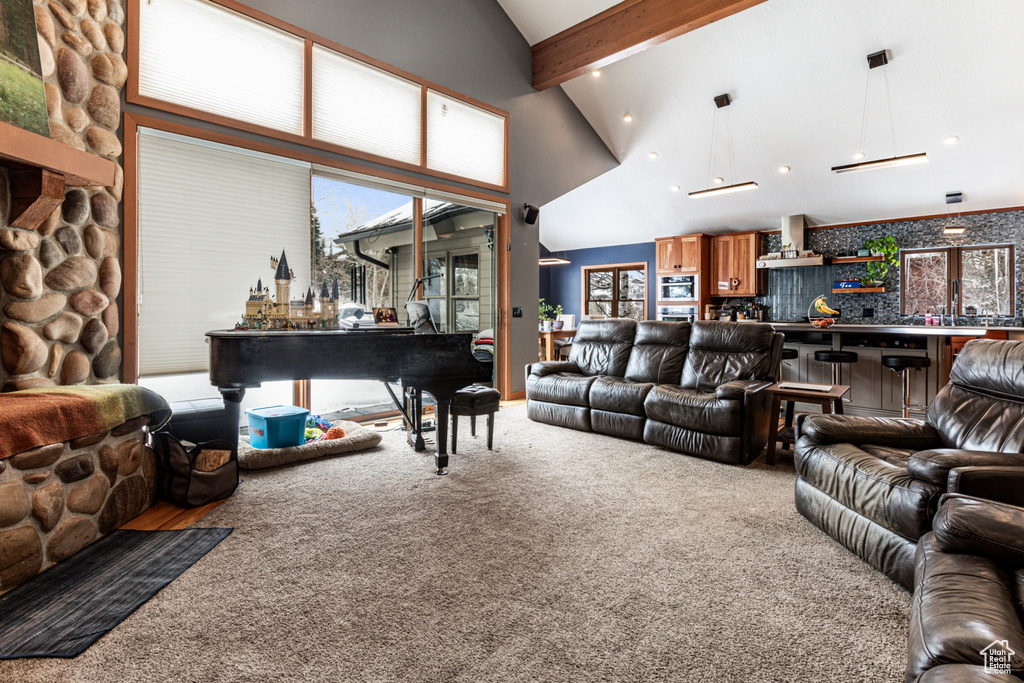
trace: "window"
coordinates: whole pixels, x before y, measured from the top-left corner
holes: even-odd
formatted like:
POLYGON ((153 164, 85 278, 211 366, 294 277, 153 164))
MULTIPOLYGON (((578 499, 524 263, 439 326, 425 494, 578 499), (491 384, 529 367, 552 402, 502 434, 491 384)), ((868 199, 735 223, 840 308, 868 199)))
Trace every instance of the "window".
POLYGON ((901 315, 952 312, 958 315, 1012 315, 1014 308, 1014 251, 1012 245, 982 245, 901 251, 901 315))
POLYGON ((428 89, 427 98, 427 165, 430 169, 465 177, 474 178, 495 185, 502 185, 504 178, 504 156, 505 118, 498 115, 428 89))
POLYGON ((631 318, 639 321, 646 319, 647 290, 646 283, 646 263, 583 267, 584 299, 583 309, 586 315, 614 318, 631 318))

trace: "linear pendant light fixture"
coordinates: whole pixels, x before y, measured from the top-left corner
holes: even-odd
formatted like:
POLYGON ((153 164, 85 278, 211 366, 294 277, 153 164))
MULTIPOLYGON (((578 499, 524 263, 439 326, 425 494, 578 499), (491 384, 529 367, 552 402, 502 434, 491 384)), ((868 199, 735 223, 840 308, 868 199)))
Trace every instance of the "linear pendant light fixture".
POLYGON ((960 211, 960 205, 963 200, 962 192, 950 192, 945 195, 946 205, 957 204, 957 215, 955 220, 951 218, 949 209, 947 209, 947 223, 943 230, 943 234, 950 235, 956 235, 963 234, 967 228, 961 220, 960 211))
POLYGON ((544 257, 539 259, 539 265, 558 265, 571 264, 571 261, 565 258, 557 257, 544 257))
MULTIPOLYGON (((830 169, 835 173, 840 174, 858 171, 909 165, 928 161, 926 152, 900 156, 896 156, 896 141, 887 71, 883 71, 885 82, 885 94, 889 117, 890 131, 892 142, 892 157, 835 166, 830 169)), ((865 141, 865 137, 869 108, 869 99, 872 74, 874 69, 887 65, 890 60, 890 55, 887 49, 867 55, 869 69, 864 104, 860 145, 857 158, 862 158, 865 141)))
MULTIPOLYGON (((712 187, 712 174, 715 157, 715 151, 717 135, 719 110, 729 106, 732 102, 730 95, 724 94, 714 97, 716 107, 712 135, 708 172, 708 188, 688 193, 689 197, 694 199, 699 198, 732 193, 756 189, 758 184, 752 181, 712 187)), ((726 112, 726 134, 730 166, 730 176, 735 178, 733 147, 732 143, 731 126, 729 122, 728 112, 726 112)))

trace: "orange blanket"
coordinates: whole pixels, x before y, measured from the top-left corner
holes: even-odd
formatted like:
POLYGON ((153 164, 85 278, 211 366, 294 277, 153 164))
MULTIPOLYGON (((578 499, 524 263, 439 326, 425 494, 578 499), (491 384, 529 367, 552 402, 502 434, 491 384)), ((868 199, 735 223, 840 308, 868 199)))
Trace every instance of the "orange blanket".
POLYGON ((157 430, 170 419, 171 409, 165 400, 153 391, 134 385, 113 384, 69 387, 47 387, 0 394, 0 459, 43 445, 61 442, 111 429, 137 417, 150 416, 150 430, 157 430))

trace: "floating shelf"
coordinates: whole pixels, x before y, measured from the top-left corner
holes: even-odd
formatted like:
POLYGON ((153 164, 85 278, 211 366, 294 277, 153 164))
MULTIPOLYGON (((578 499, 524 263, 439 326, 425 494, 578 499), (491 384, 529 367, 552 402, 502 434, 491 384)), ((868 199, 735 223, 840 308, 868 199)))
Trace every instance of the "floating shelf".
POLYGON ((833 288, 831 293, 883 293, 886 291, 884 287, 869 288, 861 287, 859 288, 847 288, 839 289, 833 288))
POLYGON ((830 260, 832 264, 856 263, 869 262, 876 262, 881 261, 885 258, 882 256, 870 256, 866 257, 834 257, 830 260))

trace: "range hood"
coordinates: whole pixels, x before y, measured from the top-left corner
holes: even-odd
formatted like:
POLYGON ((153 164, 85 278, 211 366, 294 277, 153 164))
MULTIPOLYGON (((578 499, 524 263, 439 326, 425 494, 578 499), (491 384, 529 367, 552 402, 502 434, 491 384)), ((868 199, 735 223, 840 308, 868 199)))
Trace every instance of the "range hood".
MULTIPOLYGON (((782 218, 781 231, 781 245, 791 245, 790 248, 799 252, 804 251, 804 241, 805 219, 803 213, 798 215, 786 216, 782 218)), ((827 261, 823 255, 809 256, 811 257, 769 259, 763 256, 758 258, 755 266, 759 269, 805 267, 825 265, 827 261)))

